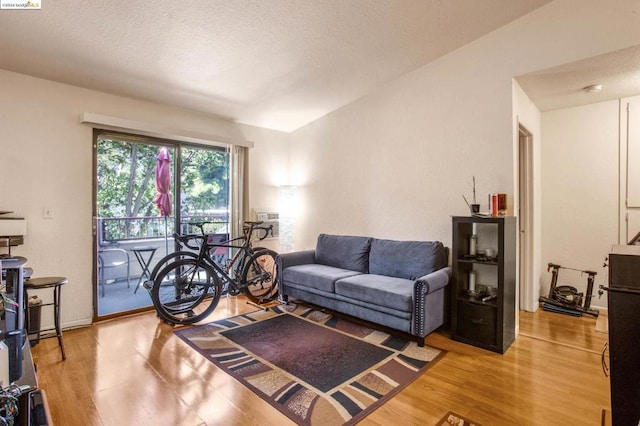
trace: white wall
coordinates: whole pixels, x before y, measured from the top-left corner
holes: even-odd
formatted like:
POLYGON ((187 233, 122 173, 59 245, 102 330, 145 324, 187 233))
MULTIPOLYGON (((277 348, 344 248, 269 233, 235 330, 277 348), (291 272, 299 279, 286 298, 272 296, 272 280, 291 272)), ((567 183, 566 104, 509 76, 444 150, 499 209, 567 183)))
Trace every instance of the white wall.
POLYGON ((359 234, 386 238, 439 240, 451 244, 451 215, 468 214, 468 209, 461 195, 470 198, 472 176, 477 178, 478 200, 486 210, 486 195, 491 192, 505 192, 512 196, 512 126, 485 125, 511 116, 511 78, 485 85, 474 83, 490 70, 486 65, 470 66, 467 52, 459 51, 396 81, 377 92, 343 108, 292 134, 292 163, 293 175, 304 189, 306 218, 299 230, 298 246, 312 247, 319 232, 359 234), (496 92, 508 93, 510 97, 496 98, 496 92), (485 100, 492 100, 491 107, 484 106, 485 100))
MULTIPOLYGON (((619 101, 611 101, 542 113, 543 146, 542 151, 542 225, 544 230, 542 244, 542 261, 545 266, 550 262, 578 269, 596 271, 596 284, 606 284, 608 270, 602 266, 612 247, 618 240, 618 217, 619 199, 618 195, 619 131, 619 101)), ((586 290, 587 276, 574 271, 560 270, 559 284, 571 285, 582 291, 586 290)), ((545 271, 542 276, 541 294, 547 295, 552 274, 545 271)), ((606 297, 592 299, 592 306, 606 307, 606 297)))
MULTIPOLYGON (((515 193, 514 141, 515 135, 512 77, 634 45, 640 43, 640 18, 637 1, 626 0, 613 2, 556 0, 512 23, 450 53, 356 101, 292 133, 292 176, 301 187, 302 215, 298 222, 297 248, 313 247, 318 233, 325 232, 356 234, 403 239, 434 239, 451 245, 451 216, 469 213, 461 194, 469 196, 471 176, 477 176, 480 199, 485 210, 484 193, 505 192, 512 201, 515 193)), ((540 219, 536 218, 536 233, 540 233, 540 219)))
POLYGON ((105 94, 0 70, 0 210, 10 210, 27 219, 28 229, 25 244, 14 249, 13 253, 27 257, 37 276, 60 275, 68 277, 69 283, 63 290, 62 326, 73 326, 90 322, 93 314, 92 257, 92 126, 80 123, 80 116, 84 111, 160 125, 175 134, 185 132, 227 139, 251 140, 256 144, 250 153, 250 204, 260 206, 277 195, 275 170, 286 168, 289 134, 239 125, 210 116, 152 103, 105 94), (52 208, 54 219, 44 220, 41 213, 44 207, 52 208), (267 158, 269 166, 265 167, 260 158, 267 158))
MULTIPOLYGON (((267 209, 273 211, 278 211, 278 186, 287 184, 289 168, 289 145, 290 135, 281 132, 271 131, 256 127, 243 126, 243 133, 247 140, 255 141, 254 148, 250 149, 249 185, 250 207, 252 216, 256 209, 267 209)), ((259 246, 269 248, 276 251, 280 251, 280 240, 269 238, 260 242, 259 246)), ((251 217, 252 221, 256 219, 251 217)))

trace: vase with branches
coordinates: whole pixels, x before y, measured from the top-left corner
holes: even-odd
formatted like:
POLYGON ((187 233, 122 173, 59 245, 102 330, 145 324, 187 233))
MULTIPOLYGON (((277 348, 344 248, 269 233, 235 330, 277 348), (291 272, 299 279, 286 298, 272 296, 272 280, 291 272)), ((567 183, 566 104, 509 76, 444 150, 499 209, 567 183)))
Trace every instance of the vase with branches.
POLYGON ((463 198, 467 204, 469 208, 471 213, 479 213, 480 207, 481 206, 477 203, 476 192, 476 179, 473 175, 471 184, 472 190, 472 198, 473 202, 469 204, 469 202, 465 196, 463 194, 463 198))

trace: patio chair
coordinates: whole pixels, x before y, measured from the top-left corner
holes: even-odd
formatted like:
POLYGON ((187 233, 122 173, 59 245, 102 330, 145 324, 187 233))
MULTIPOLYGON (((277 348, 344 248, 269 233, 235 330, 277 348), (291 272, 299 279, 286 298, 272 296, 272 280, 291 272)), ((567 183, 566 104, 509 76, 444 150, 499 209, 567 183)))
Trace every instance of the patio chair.
POLYGON ((107 280, 105 277, 105 270, 120 267, 126 265, 126 271, 127 287, 130 288, 130 257, 128 252, 121 248, 108 248, 104 249, 100 249, 98 253, 99 279, 99 284, 102 298, 105 294, 105 285, 107 284, 107 280))

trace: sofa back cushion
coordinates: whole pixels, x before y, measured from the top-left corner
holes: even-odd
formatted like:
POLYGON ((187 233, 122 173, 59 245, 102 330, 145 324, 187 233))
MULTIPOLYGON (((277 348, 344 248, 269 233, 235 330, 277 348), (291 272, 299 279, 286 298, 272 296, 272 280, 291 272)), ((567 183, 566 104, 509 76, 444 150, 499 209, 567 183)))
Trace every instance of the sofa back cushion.
POLYGON ((319 234, 317 241, 315 256, 316 263, 359 272, 364 273, 368 273, 368 259, 369 255, 371 238, 354 236, 341 236, 325 234, 319 234))
POLYGON ((379 239, 372 239, 369 260, 369 272, 373 274, 389 276, 413 280, 447 266, 447 251, 441 242, 415 241, 399 241, 379 239))

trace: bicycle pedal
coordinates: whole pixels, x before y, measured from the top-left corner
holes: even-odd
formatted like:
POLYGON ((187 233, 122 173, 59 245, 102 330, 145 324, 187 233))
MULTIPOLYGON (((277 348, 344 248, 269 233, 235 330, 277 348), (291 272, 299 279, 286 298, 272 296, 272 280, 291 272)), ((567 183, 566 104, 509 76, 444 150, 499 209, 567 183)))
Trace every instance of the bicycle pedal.
POLYGON ((149 280, 145 281, 144 280, 143 287, 146 288, 144 289, 151 290, 153 286, 153 281, 149 280))

